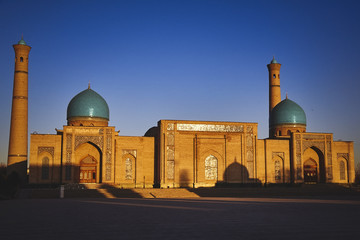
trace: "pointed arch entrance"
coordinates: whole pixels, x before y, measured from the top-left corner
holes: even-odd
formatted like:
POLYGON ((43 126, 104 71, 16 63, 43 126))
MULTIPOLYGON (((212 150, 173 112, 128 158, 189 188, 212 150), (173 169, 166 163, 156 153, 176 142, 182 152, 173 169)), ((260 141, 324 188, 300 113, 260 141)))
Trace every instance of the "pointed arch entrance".
POLYGON ((96 178, 97 168, 97 162, 93 156, 89 155, 87 156, 81 160, 80 165, 80 183, 96 183, 97 177, 96 178))
POLYGON ((316 161, 312 159, 309 159, 304 162, 304 181, 305 183, 309 183, 313 182, 314 183, 318 182, 318 167, 316 161))
POLYGON ((326 181, 325 175, 326 177, 325 164, 324 155, 322 151, 318 148, 314 146, 313 146, 306 149, 303 154, 304 163, 303 167, 304 171, 304 182, 307 183, 325 183, 326 181))
POLYGON ((75 151, 76 159, 78 166, 76 174, 79 183, 102 183, 102 156, 100 148, 91 142, 86 142, 77 147, 75 151))

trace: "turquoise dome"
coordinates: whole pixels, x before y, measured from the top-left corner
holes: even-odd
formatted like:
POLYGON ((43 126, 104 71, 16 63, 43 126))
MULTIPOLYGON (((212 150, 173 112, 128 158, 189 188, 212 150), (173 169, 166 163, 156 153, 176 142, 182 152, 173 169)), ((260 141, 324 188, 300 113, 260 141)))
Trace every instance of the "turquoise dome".
POLYGON ((70 102, 67 109, 67 120, 73 117, 90 117, 103 118, 109 120, 109 109, 108 105, 104 99, 104 98, 94 91, 92 89, 88 88, 75 96, 70 102))
POLYGON ((23 36, 20 41, 17 43, 20 45, 26 45, 26 43, 23 39, 23 36))
POLYGON ((270 127, 283 124, 297 124, 306 125, 306 116, 304 110, 296 103, 286 98, 286 99, 282 101, 273 108, 270 114, 270 118, 269 121, 270 127))
POLYGON ((26 45, 26 42, 22 39, 17 43, 21 45, 26 45))

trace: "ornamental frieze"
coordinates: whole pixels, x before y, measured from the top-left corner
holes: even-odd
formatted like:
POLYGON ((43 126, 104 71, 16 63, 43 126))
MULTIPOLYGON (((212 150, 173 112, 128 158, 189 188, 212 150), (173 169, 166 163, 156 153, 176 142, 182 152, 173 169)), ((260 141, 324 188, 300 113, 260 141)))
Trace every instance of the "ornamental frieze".
POLYGON ((54 147, 38 147, 38 155, 39 155, 43 152, 47 152, 51 154, 53 158, 54 156, 54 147))
POLYGON ((66 134, 66 162, 67 164, 71 163, 72 147, 72 135, 70 134, 66 134))
POLYGON ((104 141, 103 136, 76 136, 75 139, 75 149, 79 147, 82 144, 87 142, 91 142, 98 146, 102 151, 103 149, 104 141))
POLYGON ((272 154, 272 158, 276 157, 277 156, 284 160, 284 152, 273 152, 272 154))
POLYGON ((174 133, 167 133, 167 145, 172 146, 174 145, 174 133))
POLYGON ((254 156, 253 151, 249 150, 248 150, 246 154, 246 161, 248 162, 252 162, 254 160, 254 156))
POLYGON ((177 124, 177 130, 180 131, 193 131, 212 132, 244 132, 244 126, 242 125, 228 125, 208 124, 177 124))
POLYGON ((111 180, 111 164, 106 164, 106 169, 105 173, 106 171, 105 177, 107 181, 111 180))
POLYGON ((327 141, 327 151, 330 152, 331 152, 331 141, 327 141))
POLYGON ((298 153, 296 155, 296 165, 301 165, 301 155, 302 154, 298 153))
POLYGON ((124 155, 129 154, 135 157, 136 159, 137 155, 137 150, 135 149, 123 149, 122 152, 123 157, 124 155))
POLYGON ((246 146, 248 147, 252 147, 253 145, 253 138, 249 133, 246 137, 246 146))
POLYGON ((175 167, 175 162, 173 161, 167 161, 167 179, 172 180, 174 179, 175 167))
POLYGON ((349 154, 347 153, 337 153, 337 158, 341 158, 342 157, 348 161, 349 159, 349 154))
POLYGON ((328 165, 332 165, 332 151, 331 142, 329 138, 328 137, 330 136, 327 136, 327 144, 326 142, 327 146, 327 159, 328 165))
POLYGON ((311 147, 315 147, 319 149, 323 154, 325 157, 325 146, 324 142, 314 141, 303 141, 303 152, 307 149, 311 147))
POLYGON ((253 126, 247 126, 247 133, 253 133, 253 126))
POLYGON ((325 138, 325 136, 323 135, 316 135, 310 134, 312 135, 308 134, 304 134, 303 137, 304 140, 309 140, 307 139, 312 140, 314 139, 319 140, 324 140, 325 138))
POLYGON ((167 130, 169 131, 173 131, 174 129, 174 123, 168 123, 167 126, 167 130))
POLYGON ((174 160, 175 158, 175 151, 174 146, 167 146, 167 160, 174 160))
POLYGON ((302 170, 301 166, 297 166, 296 171, 297 180, 302 180, 302 170))
POLYGON ((72 147, 72 135, 70 134, 66 134, 66 149, 70 151, 71 151, 72 147))

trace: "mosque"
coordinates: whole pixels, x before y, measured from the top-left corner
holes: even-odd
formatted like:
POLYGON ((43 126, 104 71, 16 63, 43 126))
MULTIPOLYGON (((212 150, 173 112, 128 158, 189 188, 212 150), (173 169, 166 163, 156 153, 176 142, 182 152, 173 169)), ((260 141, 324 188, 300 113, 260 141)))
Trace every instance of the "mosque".
MULTIPOLYGON (((106 101, 95 91, 89 87, 72 98, 67 106, 67 125, 52 134, 30 134, 29 169, 29 182, 37 184, 96 183, 110 184, 125 188, 141 188, 212 187, 219 184, 244 183, 353 183, 355 178, 353 141, 333 141, 333 133, 314 133, 306 131, 306 115, 303 109, 295 102, 287 98, 281 100, 280 87, 280 63, 273 59, 267 66, 269 73, 269 138, 258 139, 258 123, 173 120, 161 120, 143 136, 120 136, 113 126, 108 125, 110 111, 106 101)), ((14 45, 15 57, 14 91, 10 137, 8 166, 22 175, 24 170, 14 166, 27 160, 27 142, 20 147, 16 145, 20 141, 14 141, 27 135, 27 71, 30 48, 23 39, 14 45), (19 121, 19 116, 26 116, 26 120, 19 121), (25 133, 20 134, 19 129, 25 133)))

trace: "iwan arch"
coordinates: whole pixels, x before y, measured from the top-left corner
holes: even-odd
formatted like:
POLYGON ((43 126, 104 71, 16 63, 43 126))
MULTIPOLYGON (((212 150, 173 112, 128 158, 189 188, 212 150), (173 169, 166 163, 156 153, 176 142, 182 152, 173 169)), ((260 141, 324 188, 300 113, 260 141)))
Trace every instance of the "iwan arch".
MULTIPOLYGON (((257 123, 171 120, 160 120, 156 127, 151 128, 142 137, 120 136, 113 126, 108 126, 110 112, 105 99, 89 87, 74 97, 70 102, 67 109, 67 126, 56 130, 56 134, 31 134, 30 143, 30 169, 29 182, 42 184, 55 183, 102 183, 118 185, 125 188, 180 187, 210 187, 220 183, 350 183, 354 182, 354 158, 353 141, 333 141, 333 133, 314 133, 306 132, 306 114, 300 106, 288 98, 281 100, 280 87, 280 64, 274 59, 267 65, 269 72, 269 139, 258 139, 257 123)), ((16 44, 16 48, 28 47, 23 40, 16 44)), ((20 63, 27 65, 28 61, 15 63, 16 69, 20 63)), ((9 167, 13 163, 9 161, 9 167)))

